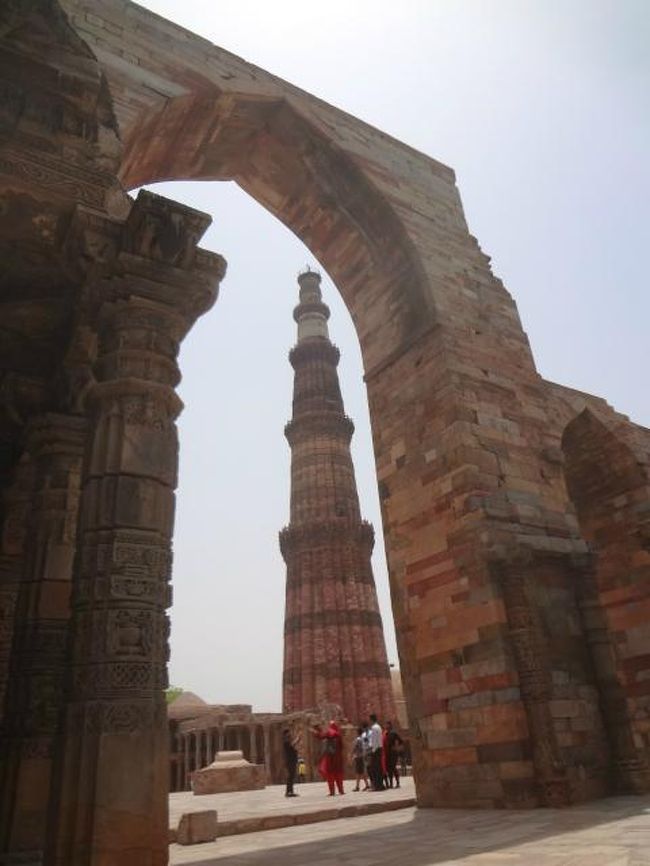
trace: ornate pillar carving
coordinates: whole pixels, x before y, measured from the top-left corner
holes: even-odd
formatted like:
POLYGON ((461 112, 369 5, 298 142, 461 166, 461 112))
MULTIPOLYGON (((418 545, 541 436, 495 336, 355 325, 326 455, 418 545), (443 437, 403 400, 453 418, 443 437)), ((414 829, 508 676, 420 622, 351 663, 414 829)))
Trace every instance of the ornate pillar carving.
POLYGON ((31 422, 27 437, 27 448, 35 463, 36 475, 23 577, 19 592, 12 662, 12 678, 8 693, 7 710, 4 727, 5 743, 5 771, 2 782, 2 830, 4 849, 13 853, 43 851, 54 745, 63 702, 72 574, 75 549, 81 468, 86 421, 82 417, 51 413, 31 422))
POLYGON ((626 690, 618 675, 614 639, 599 595, 596 575, 597 559, 593 554, 580 558, 574 558, 574 571, 578 602, 585 637, 589 647, 595 680, 598 686, 600 706, 610 751, 615 792, 641 794, 650 790, 650 765, 635 739, 626 690))
POLYGON ((34 465, 29 455, 25 454, 15 467, 12 480, 2 495, 2 505, 4 516, 0 533, 0 721, 2 720, 12 647, 16 603, 24 566, 25 543, 27 535, 27 526, 34 481, 34 465))
POLYGON ((166 774, 167 732, 164 700, 167 622, 164 611, 169 602, 170 543, 177 446, 174 420, 181 407, 173 389, 177 379, 175 357, 182 328, 179 316, 163 306, 138 298, 106 304, 101 312, 99 328, 100 350, 95 372, 99 380, 91 390, 91 421, 82 498, 78 562, 73 601, 73 645, 71 697, 66 716, 60 812, 56 824, 89 828, 80 838, 71 831, 58 833, 55 864, 120 863, 120 834, 111 842, 110 826, 125 810, 118 805, 128 799, 132 833, 140 840, 142 864, 166 863, 160 840, 166 820, 166 774), (113 859, 102 859, 109 850, 113 859), (97 774, 87 772, 95 764, 97 774))
POLYGON ((529 725, 533 760, 541 803, 550 807, 567 806, 571 801, 571 791, 565 764, 561 756, 550 710, 550 702, 552 698, 552 684, 545 643, 534 605, 529 598, 527 590, 527 576, 531 562, 522 555, 511 561, 491 562, 491 568, 501 587, 511 641, 519 678, 519 686, 529 725))
POLYGON ((195 248, 210 219, 205 215, 146 192, 139 193, 120 235, 118 252, 106 278, 94 286, 98 351, 94 368, 95 380, 85 397, 90 420, 86 450, 72 609, 72 673, 65 719, 59 801, 53 811, 46 866, 162 866, 167 863, 168 730, 164 689, 167 683, 169 581, 178 449, 175 420, 183 405, 174 391, 180 377, 177 361, 180 342, 198 315, 212 306, 225 266, 222 258, 195 248))

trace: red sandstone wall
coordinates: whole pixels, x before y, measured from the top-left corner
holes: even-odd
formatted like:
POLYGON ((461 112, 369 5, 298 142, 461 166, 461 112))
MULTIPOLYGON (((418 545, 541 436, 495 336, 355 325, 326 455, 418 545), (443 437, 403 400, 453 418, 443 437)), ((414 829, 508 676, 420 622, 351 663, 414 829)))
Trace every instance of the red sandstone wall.
MULTIPOLYGON (((122 177, 132 184, 168 177, 232 177, 303 238, 335 279, 357 325, 366 371, 402 672, 413 724, 418 794, 421 804, 522 805, 562 803, 596 794, 607 786, 608 761, 597 689, 603 687, 592 639, 587 653, 582 642, 592 596, 575 588, 589 586, 590 554, 565 484, 561 436, 573 410, 538 374, 513 301, 468 232, 452 171, 347 115, 169 23, 118 0, 66 0, 75 26, 97 53, 107 73, 126 145, 122 177)), ((618 624, 646 635, 648 617, 641 607, 637 626, 632 610, 618 624)), ((632 734, 632 758, 642 762, 647 751, 642 729, 632 734)), ((625 762, 625 751, 610 730, 607 744, 625 762)))

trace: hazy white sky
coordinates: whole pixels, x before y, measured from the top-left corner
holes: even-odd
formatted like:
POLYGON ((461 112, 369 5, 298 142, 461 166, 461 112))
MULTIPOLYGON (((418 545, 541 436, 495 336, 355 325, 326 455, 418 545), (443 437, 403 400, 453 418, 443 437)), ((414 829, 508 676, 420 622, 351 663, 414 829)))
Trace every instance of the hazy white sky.
MULTIPOLYGON (((541 372, 547 378, 600 395, 638 422, 650 425, 648 383, 650 299, 645 255, 650 249, 650 4, 645 0, 401 0, 330 0, 326 3, 252 0, 148 0, 141 4, 370 123, 455 168, 469 225, 517 302, 541 372)), ((282 433, 290 414, 292 375, 286 354, 296 338, 291 312, 297 298, 296 272, 314 259, 296 237, 232 184, 179 183, 157 185, 156 191, 213 214, 214 222, 203 243, 225 255, 230 266, 216 307, 194 328, 183 349, 181 394, 187 407, 181 418, 181 466, 175 546, 171 681, 214 702, 252 702, 257 709, 280 709, 284 575, 276 534, 288 518, 289 450, 282 433)), ((364 515, 381 531, 362 369, 354 329, 332 283, 324 278, 324 295, 332 310, 330 333, 343 352, 340 370, 345 407, 357 426, 353 450, 364 515)), ((397 661, 388 596, 384 553, 379 542, 374 560, 391 661, 397 661)))

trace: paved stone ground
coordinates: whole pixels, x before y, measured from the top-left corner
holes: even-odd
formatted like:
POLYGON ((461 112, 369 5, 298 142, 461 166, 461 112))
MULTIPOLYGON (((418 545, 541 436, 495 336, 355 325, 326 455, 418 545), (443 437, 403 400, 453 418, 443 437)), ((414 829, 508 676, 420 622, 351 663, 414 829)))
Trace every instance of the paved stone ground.
POLYGON ((170 845, 171 865, 194 864, 198 866, 323 866, 472 866, 650 866, 650 797, 608 799, 564 810, 504 811, 427 810, 411 808, 400 811, 224 838, 213 843, 185 848, 170 845))
POLYGON ((175 831, 182 813, 213 809, 217 810, 219 825, 228 833, 265 829, 299 822, 320 821, 339 817, 341 810, 352 811, 352 807, 364 809, 394 809, 414 802, 415 792, 412 776, 401 780, 401 788, 380 792, 353 792, 353 783, 347 780, 345 784, 346 795, 327 796, 327 786, 322 782, 296 785, 297 798, 285 798, 283 786, 270 786, 262 790, 196 796, 189 792, 171 794, 169 802, 170 810, 169 820, 170 830, 175 831))

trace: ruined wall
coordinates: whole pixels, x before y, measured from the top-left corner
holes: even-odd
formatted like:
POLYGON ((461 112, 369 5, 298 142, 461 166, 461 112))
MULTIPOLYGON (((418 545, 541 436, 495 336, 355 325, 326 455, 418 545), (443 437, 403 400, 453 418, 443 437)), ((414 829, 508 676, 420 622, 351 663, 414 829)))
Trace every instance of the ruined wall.
POLYGON ((2 731, 13 757, 3 765, 0 839, 5 850, 39 849, 45 797, 35 810, 19 780, 29 778, 33 734, 47 737, 54 750, 35 757, 58 766, 49 797, 53 822, 45 863, 156 866, 166 862, 164 684, 174 486, 176 482, 177 353, 180 341, 197 316, 212 304, 225 262, 196 248, 208 217, 146 193, 133 205, 115 179, 128 186, 170 178, 233 179, 300 236, 332 276, 355 321, 365 366, 399 653, 413 736, 414 769, 420 806, 559 806, 603 793, 615 783, 630 790, 648 790, 648 542, 648 432, 604 411, 601 402, 542 381, 513 303, 466 226, 452 170, 313 97, 124 0, 64 0, 71 25, 53 0, 11 0, 0 8, 1 51, 0 185, 7 204, 0 217, 0 316, 3 386, 0 414, 5 514, 2 538, 2 635, 13 634, 9 689, 23 696, 2 731), (70 419, 84 429, 80 522, 76 524, 73 477, 78 455, 60 456, 71 445, 70 419), (72 589, 69 606, 22 616, 28 599, 59 584, 72 589), (70 621, 67 653, 50 653, 42 625, 57 619, 59 650, 65 614, 70 621), (24 538, 11 527, 29 497, 32 522, 24 538), (26 435, 50 418, 47 438, 26 435), (47 505, 51 493, 61 511, 53 517, 47 505), (63 673, 65 693, 50 688, 63 673), (26 556, 38 543, 46 557, 26 556))
POLYGON ((605 735, 594 666, 583 639, 582 601, 574 590, 592 561, 565 484, 560 432, 548 422, 556 413, 557 394, 539 377, 512 298, 491 272, 489 261, 467 229, 452 170, 221 49, 128 3, 66 0, 73 24, 96 52, 107 75, 126 150, 120 174, 127 185, 171 178, 233 179, 297 233, 333 276, 357 326, 366 374, 401 667, 414 730, 415 767, 420 804, 503 805, 562 804, 601 793, 609 787, 610 743, 605 735))

